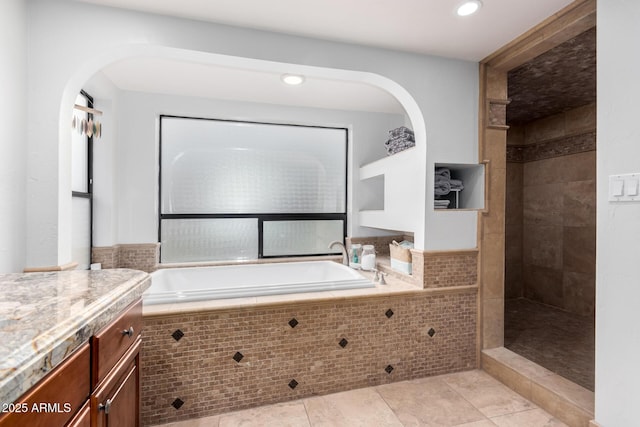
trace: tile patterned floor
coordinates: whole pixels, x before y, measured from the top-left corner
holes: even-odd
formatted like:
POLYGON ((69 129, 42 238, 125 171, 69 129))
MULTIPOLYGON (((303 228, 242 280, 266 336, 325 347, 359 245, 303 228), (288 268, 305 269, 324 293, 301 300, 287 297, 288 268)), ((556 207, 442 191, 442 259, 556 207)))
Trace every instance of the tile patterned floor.
POLYGON ((438 426, 477 427, 560 427, 566 425, 511 390, 481 370, 466 372, 395 383, 374 387, 309 398, 230 413, 212 417, 166 424, 162 427, 233 427, 237 426, 276 427, 359 427, 410 427, 417 426, 434 427, 438 426))
POLYGON ((580 316, 526 299, 514 299, 505 301, 505 321, 504 346, 510 350, 589 390, 594 391, 595 351, 595 325, 593 317, 580 316))

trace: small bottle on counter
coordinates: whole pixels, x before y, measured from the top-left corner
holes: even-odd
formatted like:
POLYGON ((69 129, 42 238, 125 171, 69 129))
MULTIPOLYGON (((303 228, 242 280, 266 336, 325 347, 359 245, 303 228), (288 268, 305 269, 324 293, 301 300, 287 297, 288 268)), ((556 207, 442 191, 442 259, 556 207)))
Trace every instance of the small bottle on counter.
POLYGON ((373 245, 364 245, 361 258, 361 269, 370 271, 374 270, 376 266, 376 259, 375 250, 373 245))
POLYGON ((350 267, 354 268, 355 269, 359 269, 361 268, 361 264, 362 246, 363 245, 355 243, 351 245, 350 267))

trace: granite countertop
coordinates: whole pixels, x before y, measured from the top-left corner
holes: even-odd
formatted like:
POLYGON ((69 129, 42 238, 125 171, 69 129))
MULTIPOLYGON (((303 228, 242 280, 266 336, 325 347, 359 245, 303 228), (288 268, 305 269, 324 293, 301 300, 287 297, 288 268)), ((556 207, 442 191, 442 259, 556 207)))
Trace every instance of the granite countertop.
POLYGON ((0 404, 13 402, 101 328, 111 322, 126 307, 139 298, 150 285, 150 275, 140 271, 124 269, 8 274, 0 275, 0 404))

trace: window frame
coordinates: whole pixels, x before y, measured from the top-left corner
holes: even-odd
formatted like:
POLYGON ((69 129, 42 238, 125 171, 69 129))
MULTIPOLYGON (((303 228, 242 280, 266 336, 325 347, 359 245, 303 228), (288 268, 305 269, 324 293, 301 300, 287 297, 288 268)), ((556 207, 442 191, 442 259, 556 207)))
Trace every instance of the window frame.
MULTIPOLYGON (((93 234, 93 208, 94 210, 93 201, 93 135, 90 136, 86 135, 88 147, 87 148, 87 191, 85 192, 72 190, 71 194, 72 198, 83 198, 89 200, 89 264, 90 266, 92 262, 93 234)), ((81 89, 79 94, 86 98, 88 108, 94 108, 94 98, 85 91, 86 90, 81 89)), ((94 117, 93 113, 87 111, 87 120, 92 120, 94 117)))
MULTIPOLYGON (((159 138, 158 163, 159 167, 158 180, 158 242, 162 242, 162 221, 174 219, 233 219, 244 218, 257 219, 258 227, 258 259, 289 258, 315 256, 336 255, 327 246, 327 252, 308 254, 264 255, 264 231, 263 227, 264 222, 275 221, 298 221, 321 220, 342 220, 343 226, 342 241, 344 245, 347 232, 347 227, 349 159, 349 131, 347 127, 335 126, 305 125, 289 123, 264 122, 260 121, 222 119, 161 114, 159 118, 159 138), (344 130, 345 138, 344 148, 345 152, 344 212, 335 213, 195 213, 165 214, 162 210, 162 143, 162 127, 164 118, 175 119, 186 119, 236 123, 243 123, 264 125, 285 126, 326 129, 344 130)), ((160 245, 160 262, 162 265, 162 245, 160 245)))

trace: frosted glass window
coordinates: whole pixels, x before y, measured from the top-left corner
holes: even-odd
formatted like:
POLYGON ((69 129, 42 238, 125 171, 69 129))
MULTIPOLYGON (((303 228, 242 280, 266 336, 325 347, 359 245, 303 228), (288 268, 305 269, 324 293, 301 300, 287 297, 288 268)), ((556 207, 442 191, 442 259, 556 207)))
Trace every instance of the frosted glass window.
POLYGON ((335 240, 339 241, 343 240, 343 220, 300 220, 298 221, 265 221, 263 224, 263 256, 272 256, 301 255, 316 254, 341 253, 340 251, 329 249, 329 243, 335 240))
MULTIPOLYGON (((72 129, 71 143, 72 147, 72 191, 87 193, 88 191, 88 138, 86 134, 82 134, 76 129, 72 129)), ((88 113, 83 112, 78 110, 74 110, 74 115, 77 120, 88 119, 88 113)), ((75 102, 77 105, 87 106, 87 100, 83 95, 78 95, 75 102)), ((77 129, 81 129, 78 124, 77 129)))
POLYGON ((163 214, 237 213, 346 213, 346 129, 278 125, 211 120, 163 117, 161 135, 161 183, 162 187, 161 210, 163 214))
POLYGON ((91 262, 90 258, 91 246, 91 203, 90 198, 72 197, 72 219, 73 223, 72 232, 72 257, 73 261, 78 262, 78 269, 88 269, 91 262))
POLYGON ((182 262, 228 260, 258 259, 258 220, 254 218, 216 218, 214 219, 163 219, 161 225, 162 244, 161 249, 162 262, 182 262))

